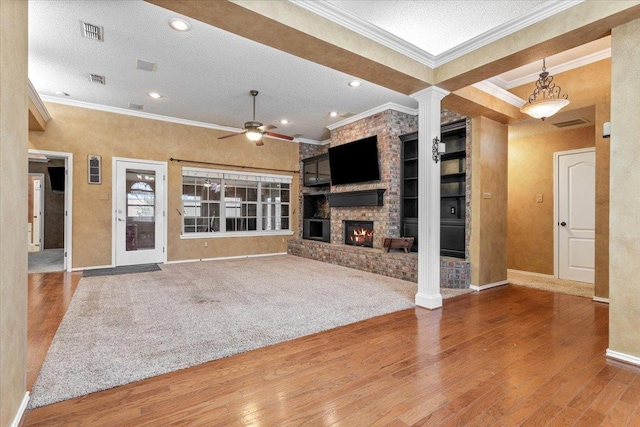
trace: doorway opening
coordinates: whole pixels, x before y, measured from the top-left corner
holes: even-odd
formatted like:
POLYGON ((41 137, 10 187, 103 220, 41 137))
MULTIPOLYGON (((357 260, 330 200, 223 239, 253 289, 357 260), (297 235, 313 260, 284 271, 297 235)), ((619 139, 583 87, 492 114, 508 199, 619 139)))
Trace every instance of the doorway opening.
POLYGON ((71 219, 72 165, 72 153, 29 150, 29 168, 27 235, 29 244, 28 265, 28 273, 38 273, 58 271, 71 271, 71 219))

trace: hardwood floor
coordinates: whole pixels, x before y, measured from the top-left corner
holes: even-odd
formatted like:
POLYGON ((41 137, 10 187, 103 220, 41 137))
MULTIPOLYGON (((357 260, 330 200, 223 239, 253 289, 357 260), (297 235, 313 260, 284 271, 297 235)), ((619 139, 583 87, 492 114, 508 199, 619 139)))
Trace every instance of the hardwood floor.
MULTIPOLYGON (((505 286, 446 300, 443 309, 431 311, 417 307, 209 363, 29 411, 22 425, 131 426, 187 425, 228 426, 243 425, 380 426, 488 425, 515 426, 571 425, 640 426, 640 369, 606 359, 608 306, 589 299, 512 286, 505 286)), ((29 276, 29 376, 32 380, 79 279, 78 275, 43 275, 29 276)))

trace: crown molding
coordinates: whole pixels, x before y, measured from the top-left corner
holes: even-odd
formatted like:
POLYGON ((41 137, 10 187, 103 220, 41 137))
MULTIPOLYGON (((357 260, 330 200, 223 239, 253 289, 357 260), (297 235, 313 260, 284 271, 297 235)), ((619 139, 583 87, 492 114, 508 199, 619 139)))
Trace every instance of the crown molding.
POLYGON ((296 138, 295 137, 294 142, 302 143, 314 145, 325 145, 329 143, 330 143, 330 139, 322 141, 304 138, 296 138))
POLYGON ((586 0, 550 0, 524 15, 501 25, 467 41, 438 55, 434 55, 360 18, 348 11, 325 1, 309 0, 288 0, 293 4, 327 19, 425 65, 431 68, 435 68, 518 31, 522 29, 579 4, 586 0))
POLYGON ((374 108, 355 115, 348 118, 344 120, 325 126, 330 130, 334 130, 345 125, 353 123, 357 121, 371 116, 378 113, 388 110, 394 110, 403 113, 411 115, 418 115, 418 110, 403 106, 395 103, 389 102, 374 108))
POLYGON ((28 80, 28 97, 33 103, 35 107, 45 121, 45 122, 50 121, 51 117, 48 111, 41 98, 37 92, 29 78, 28 80))
POLYGON ((489 80, 485 80, 474 84, 472 86, 499 99, 500 99, 518 108, 522 108, 527 101, 517 96, 497 85, 489 80))
POLYGON ((432 68, 436 67, 436 56, 435 56, 400 38, 362 19, 348 11, 327 2, 314 0, 288 0, 293 4, 340 25, 414 60, 432 68))
POLYGON ((230 132, 242 132, 243 129, 190 120, 171 117, 144 112, 131 110, 123 108, 102 105, 74 100, 64 99, 52 96, 42 95, 41 98, 47 102, 83 108, 143 118, 192 126, 212 129, 230 132))
POLYGON ((552 16, 577 5, 586 0, 550 0, 539 6, 530 12, 518 18, 498 26, 488 31, 441 54, 436 56, 435 61, 435 67, 440 66, 455 59, 496 41, 529 26, 546 19, 552 16))
MULTIPOLYGON (((596 62, 611 57, 611 47, 603 50, 568 61, 554 67, 548 67, 547 70, 550 74, 554 75, 596 62)), ((508 81, 501 78, 492 78, 493 82, 500 85, 505 89, 509 89, 538 80, 540 72, 539 71, 519 78, 508 81)))
MULTIPOLYGON (((131 110, 123 108, 102 105, 74 100, 64 99, 52 96, 42 95, 42 99, 47 102, 101 111, 149 119, 162 121, 179 124, 237 133, 242 132, 244 129, 184 119, 131 110)), ((302 138, 294 138, 293 142, 301 142, 318 145, 324 145, 325 141, 320 141, 302 138)), ((263 137, 286 141, 290 140, 267 135, 263 137)))

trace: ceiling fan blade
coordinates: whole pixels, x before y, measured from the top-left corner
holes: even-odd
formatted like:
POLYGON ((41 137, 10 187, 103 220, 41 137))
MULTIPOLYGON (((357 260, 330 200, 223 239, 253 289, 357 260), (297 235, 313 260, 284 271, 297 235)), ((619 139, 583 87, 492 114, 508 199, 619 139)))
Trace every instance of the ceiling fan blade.
POLYGON ((294 140, 294 137, 286 135, 275 133, 269 132, 265 132, 264 135, 282 139, 289 140, 294 140))
POLYGON ((229 134, 224 136, 218 137, 218 140, 229 138, 234 136, 241 135, 245 133, 246 133, 246 129, 245 131, 238 133, 229 134))
POLYGON ((264 125, 259 127, 260 130, 265 131, 275 129, 277 129, 277 127, 272 125, 264 125))
POLYGON ((264 141, 263 143, 262 139, 259 140, 255 142, 256 146, 262 146, 264 145, 264 141))

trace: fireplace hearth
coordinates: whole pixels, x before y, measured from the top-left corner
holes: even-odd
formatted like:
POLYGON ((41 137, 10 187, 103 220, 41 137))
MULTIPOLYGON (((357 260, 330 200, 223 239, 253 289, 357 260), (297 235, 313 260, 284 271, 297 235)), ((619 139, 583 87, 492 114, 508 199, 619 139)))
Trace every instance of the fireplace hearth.
POLYGON ((374 236, 373 221, 344 221, 344 243, 348 245, 368 247, 373 247, 373 238, 374 236))

